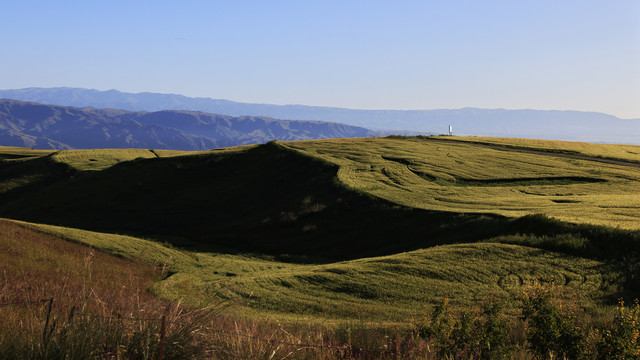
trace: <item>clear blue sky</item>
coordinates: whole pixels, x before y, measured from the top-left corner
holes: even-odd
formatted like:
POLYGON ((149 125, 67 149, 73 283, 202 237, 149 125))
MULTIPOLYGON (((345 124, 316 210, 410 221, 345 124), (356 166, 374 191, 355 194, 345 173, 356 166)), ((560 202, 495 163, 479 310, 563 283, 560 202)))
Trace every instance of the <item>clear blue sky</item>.
POLYGON ((136 92, 149 91, 262 103, 319 105, 371 109, 424 109, 469 107, 502 108, 567 109, 605 112, 625 118, 640 118, 640 1, 591 0, 419 1, 274 1, 54 1, 4 0, 0 17, 0 89, 65 86, 136 92))

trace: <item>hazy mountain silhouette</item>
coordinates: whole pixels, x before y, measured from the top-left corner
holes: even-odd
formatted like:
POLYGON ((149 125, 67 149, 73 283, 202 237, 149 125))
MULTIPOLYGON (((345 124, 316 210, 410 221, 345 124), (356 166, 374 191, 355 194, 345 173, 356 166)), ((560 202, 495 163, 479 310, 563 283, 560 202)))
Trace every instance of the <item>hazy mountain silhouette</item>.
POLYGON ((172 94, 138 93, 125 93, 114 90, 104 91, 74 88, 29 88, 17 90, 0 90, 0 98, 6 98, 79 107, 90 106, 101 108, 116 108, 137 111, 182 110, 200 111, 235 116, 266 116, 282 119, 331 121, 374 129, 402 129, 420 132, 447 133, 449 125, 453 126, 454 134, 468 135, 516 137, 565 140, 640 144, 640 119, 622 119, 603 113, 574 111, 482 109, 474 108, 431 110, 361 110, 316 106, 253 104, 206 98, 193 98, 172 94))
POLYGON ((287 140, 321 139, 326 138, 378 136, 387 134, 358 127, 335 123, 315 121, 288 121, 262 117, 248 116, 236 117, 188 111, 133 112, 124 110, 85 108, 43 104, 13 100, 0 100, 0 145, 58 149, 79 148, 142 148, 188 150, 201 150, 245 144, 263 143, 274 139, 287 140))

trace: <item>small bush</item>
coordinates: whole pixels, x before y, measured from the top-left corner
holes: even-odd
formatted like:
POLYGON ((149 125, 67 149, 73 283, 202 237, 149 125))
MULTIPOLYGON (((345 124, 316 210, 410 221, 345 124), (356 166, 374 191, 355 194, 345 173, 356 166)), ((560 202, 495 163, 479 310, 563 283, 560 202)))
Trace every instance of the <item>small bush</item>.
POLYGON ((425 319, 416 325, 416 330, 420 336, 431 341, 436 348, 439 357, 471 358, 476 359, 501 359, 513 356, 515 345, 509 342, 509 325, 502 313, 502 304, 495 302, 484 304, 481 311, 464 311, 456 318, 449 309, 449 302, 446 298, 443 302, 437 305, 434 309, 431 319, 425 319))
POLYGON ((598 354, 598 359, 640 359, 640 304, 637 298, 634 306, 629 309, 625 308, 624 301, 620 300, 613 319, 609 328, 603 331, 601 341, 597 344, 598 354))
POLYGON ((587 332, 578 323, 575 310, 569 309, 555 302, 552 296, 552 284, 551 286, 539 287, 525 293, 522 300, 522 314, 526 324, 527 335, 529 347, 539 358, 561 358, 578 359, 584 357, 587 332))

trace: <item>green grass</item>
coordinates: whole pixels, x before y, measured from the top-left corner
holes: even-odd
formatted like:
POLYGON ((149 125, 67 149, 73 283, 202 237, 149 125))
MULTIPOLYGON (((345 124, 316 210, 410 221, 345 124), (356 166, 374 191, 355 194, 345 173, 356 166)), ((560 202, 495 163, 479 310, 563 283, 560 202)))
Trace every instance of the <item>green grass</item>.
POLYGON ((276 314, 283 319, 347 319, 395 323, 407 322, 428 312, 433 305, 446 297, 454 299, 457 304, 469 306, 490 297, 512 303, 527 286, 554 281, 564 293, 582 298, 587 306, 595 307, 606 299, 617 295, 619 274, 604 262, 575 257, 531 247, 496 243, 484 243, 447 245, 386 256, 360 259, 320 265, 287 263, 247 256, 216 253, 198 253, 169 248, 155 242, 121 235, 105 234, 52 226, 20 223, 24 226, 72 241, 81 243, 118 256, 166 267, 171 276, 155 284, 154 291, 162 296, 195 304, 225 300, 238 313, 266 316, 276 314))
POLYGON ((102 170, 121 162, 137 159, 151 158, 156 157, 155 153, 149 150, 141 149, 99 149, 95 150, 63 150, 57 152, 51 157, 56 161, 70 165, 74 168, 82 171, 93 170, 102 170))
MULTIPOLYGON (((493 234, 485 220, 494 218, 476 215, 427 213, 397 206, 375 198, 350 191, 335 181, 336 166, 312 159, 274 144, 235 151, 170 158, 162 158, 125 162, 101 171, 78 173, 27 193, 14 200, 0 201, 0 212, 6 217, 112 233, 123 233, 151 238, 200 251, 234 251, 262 253, 298 261, 322 261, 388 254, 415 249, 449 241, 459 241, 493 234), (389 242, 390 238, 403 239, 397 242, 389 242)), ((495 218, 496 226, 507 226, 505 219, 495 218)))
POLYGON ((628 229, 640 229, 640 201, 637 184, 640 179, 640 169, 597 162, 497 150, 459 143, 432 142, 419 139, 346 139, 284 143, 283 145, 314 157, 320 158, 339 166, 338 177, 340 181, 355 190, 370 194, 409 207, 443 211, 492 213, 513 217, 535 214, 542 214, 568 222, 603 225, 628 229))
MULTIPOLYGON (((263 358, 292 356, 313 359, 357 358, 359 354, 337 354, 310 349, 303 352, 273 341, 361 346, 375 351, 375 358, 395 358, 394 343, 403 345, 407 357, 433 356, 434 340, 415 338, 415 323, 448 298, 455 312, 474 311, 489 299, 504 304, 514 344, 521 346, 517 358, 526 358, 524 325, 519 319, 522 295, 541 284, 553 284, 554 292, 563 302, 586 310, 585 323, 600 323, 608 318, 617 299, 640 296, 640 199, 638 195, 639 167, 510 151, 506 146, 535 148, 537 143, 503 140, 501 151, 472 144, 431 141, 419 138, 386 138, 283 142, 199 152, 140 150, 85 150, 52 152, 12 148, 0 148, 0 216, 22 220, 0 221, 0 298, 7 299, 25 294, 30 298, 41 298, 55 289, 55 297, 68 300, 56 314, 61 335, 71 303, 80 302, 106 314, 159 314, 161 308, 173 302, 196 308, 224 302, 226 315, 207 326, 195 329, 208 340, 215 343, 211 358, 263 358), (144 273, 141 285, 135 271, 144 273)), ((24 321, 25 309, 0 309, 6 329, 24 328, 31 336, 0 330, 0 346, 39 348, 44 318, 32 310, 33 320, 24 321)), ((93 323, 75 323, 87 327, 72 343, 94 341, 82 333, 98 333, 111 340, 113 323, 97 329, 93 323)), ((588 153, 573 143, 539 144, 550 153, 588 153)), ((625 158, 618 151, 629 151, 628 147, 593 148, 588 156, 625 158)), ((130 347, 154 349, 154 335, 130 347)), ((55 339, 64 349, 65 336, 55 339)))
POLYGON ((463 144, 436 144, 418 139, 351 139, 287 143, 229 149, 174 157, 154 158, 123 162, 101 171, 81 172, 47 158, 24 161, 14 179, 36 169, 63 169, 48 183, 29 184, 30 191, 11 191, 0 197, 0 216, 97 231, 141 236, 200 251, 265 254, 283 260, 298 262, 326 262, 392 254, 443 244, 478 241, 498 236, 519 234, 552 235, 545 230, 551 226, 556 234, 574 234, 588 240, 590 247, 603 255, 602 244, 615 241, 618 251, 633 253, 638 248, 635 244, 638 234, 623 229, 637 227, 638 197, 634 177, 639 172, 633 168, 586 162, 582 167, 561 159, 537 155, 502 152, 488 149, 486 154, 468 148, 463 144), (590 223, 613 225, 624 230, 593 230, 586 225, 573 226, 542 221, 529 223, 501 215, 519 216, 538 213, 581 224, 590 223), (432 180, 417 176, 417 172, 434 174, 432 180), (454 161, 448 154, 458 151, 454 161))
POLYGON ((156 293, 164 297, 200 304, 224 300, 234 305, 237 312, 265 316, 272 313, 287 319, 322 318, 404 323, 425 312, 445 295, 466 306, 488 295, 505 299, 512 305, 525 285, 556 280, 567 296, 577 297, 583 305, 594 309, 620 296, 636 296, 640 291, 637 262, 640 253, 638 168, 542 155, 501 151, 467 144, 427 141, 417 138, 387 138, 285 142, 193 153, 154 152, 145 150, 123 151, 66 152, 3 161, 0 180, 15 186, 0 193, 0 216, 48 225, 28 225, 124 257, 166 267, 172 275, 153 286, 156 293), (88 170, 91 159, 100 158, 101 169, 88 170))
POLYGON ((22 195, 41 190, 51 184, 70 177, 75 173, 75 170, 64 164, 56 162, 51 159, 52 152, 36 151, 25 149, 20 149, 2 148, 2 152, 0 152, 0 196, 4 202, 10 201, 13 199, 19 199, 22 195))
MULTIPOLYGON (((93 149, 71 150, 41 150, 13 147, 0 147, 0 162, 7 164, 43 158, 49 158, 56 162, 65 164, 78 171, 96 171, 103 170, 119 163, 128 161, 160 157, 166 157, 185 156, 204 153, 207 152, 164 150, 130 149, 93 149)), ((211 151, 213 152, 224 152, 233 151, 236 149, 230 148, 211 151)))
MULTIPOLYGON (((516 217, 532 214, 542 214, 569 222, 603 225, 628 229, 640 229, 640 200, 637 189, 640 173, 638 168, 583 160, 514 152, 478 147, 473 144, 432 142, 416 138, 385 139, 346 139, 279 143, 267 149, 253 146, 192 153, 142 150, 67 150, 36 158, 30 149, 22 151, 23 160, 5 160, 6 164, 14 167, 32 164, 32 168, 41 168, 36 162, 59 162, 75 170, 101 170, 90 186, 96 187, 98 182, 115 183, 114 175, 118 173, 124 179, 118 186, 130 187, 128 180, 137 179, 138 188, 120 190, 121 197, 137 198, 138 203, 148 203, 139 193, 150 181, 157 196, 182 197, 181 202, 193 202, 191 191, 180 186, 205 186, 196 180, 184 178, 183 174, 171 172, 170 166, 192 170, 192 176, 223 176, 211 180, 214 187, 229 189, 230 194, 240 197, 237 183, 254 187, 256 178, 262 193, 270 192, 278 180, 293 191, 299 191, 297 183, 301 176, 313 176, 314 161, 323 161, 328 165, 320 166, 323 182, 332 181, 326 171, 337 171, 337 179, 348 188, 412 208, 465 213, 488 213, 516 217), (229 174, 220 174, 214 169, 193 169, 212 163, 220 164, 229 174), (288 148, 311 157, 306 162, 286 152, 288 148), (163 184, 142 173, 142 170, 167 179, 163 184), (286 157, 292 166, 281 165, 281 157, 286 157), (143 160, 163 156, 155 162, 143 160), (119 163, 118 171, 110 168, 119 163), (233 160, 220 162, 231 156, 233 160), (305 169, 291 169, 293 165, 305 169), (283 174, 292 171, 291 177, 283 174)), ((627 145, 596 145, 585 150, 580 143, 527 141, 514 139, 513 144, 531 144, 531 148, 549 145, 551 149, 564 149, 602 156, 629 152, 627 145)), ((38 174, 9 174, 3 188, 7 191, 38 179, 38 174)), ((66 181, 67 187, 83 186, 94 179, 84 175, 81 180, 66 181)), ((87 188, 81 196, 103 201, 97 189, 87 188)), ((20 155, 19 149, 11 148, 4 152, 6 157, 20 155)), ((246 197, 260 200, 261 195, 254 192, 246 197)), ((251 199, 239 199, 245 207, 251 199)), ((296 212, 290 208, 280 210, 285 213, 296 212)), ((31 199, 44 205, 48 200, 31 199)), ((304 188, 313 199, 315 192, 304 188)), ((508 143, 507 139, 496 139, 500 143, 508 143)), ((198 211, 203 205, 197 204, 193 211, 198 211)), ((63 197, 68 190, 60 188, 63 197)), ((206 192, 214 195, 216 188, 206 192)), ((227 196, 227 203, 234 201, 227 196)), ((77 223, 68 225, 83 227, 77 223)))
POLYGON ((485 137, 474 137, 456 136, 454 137, 442 136, 434 138, 447 139, 452 139, 458 141, 464 141, 483 144, 498 145, 515 148, 539 150, 553 152, 559 152, 579 154, 601 158, 614 159, 636 162, 640 162, 640 145, 606 144, 599 144, 580 142, 528 139, 485 137))
POLYGON ((0 146, 0 160, 7 161, 15 160, 19 161, 22 160, 26 160, 40 157, 50 155, 56 151, 50 150, 41 150, 31 149, 16 147, 4 147, 0 146))
MULTIPOLYGON (((103 170, 123 162, 135 160, 139 160, 160 157, 168 157, 185 156, 203 154, 208 152, 196 151, 155 150, 139 149, 88 149, 84 150, 64 150, 55 152, 52 156, 54 160, 68 165, 80 171, 92 171, 103 170)), ((238 147, 234 148, 223 149, 211 151, 214 153, 232 152, 245 147, 238 147)))
MULTIPOLYGON (((578 320, 563 314, 576 311, 576 304, 600 312, 599 298, 610 295, 617 284, 616 273, 603 263, 523 246, 489 243, 446 245, 401 254, 320 265, 298 265, 236 255, 186 252, 143 239, 37 224, 0 220, 0 301, 55 298, 50 322, 44 305, 15 305, 0 307, 0 356, 14 359, 79 359, 112 357, 116 347, 121 358, 155 358, 158 350, 159 323, 82 317, 81 312, 112 316, 158 318, 170 307, 165 359, 287 358, 293 355, 300 359, 348 359, 434 358, 456 354, 469 346, 478 347, 477 337, 507 346, 511 357, 528 360, 533 355, 525 349, 532 332, 514 317, 523 306, 513 299, 526 293, 529 298, 536 295, 537 284, 553 284, 554 303, 564 320, 573 323, 594 341, 586 350, 593 351, 602 331, 619 328, 619 321, 601 324, 602 320, 612 318, 606 312, 596 321, 578 311, 578 320), (232 307, 229 315, 212 318, 210 312, 194 311, 156 298, 146 291, 154 279, 163 279, 153 285, 153 292, 202 306, 204 298, 225 298, 232 307), (491 319, 500 323, 504 332, 496 333, 496 323, 481 317, 478 305, 497 302, 507 306, 491 319), (472 338, 463 343, 450 343, 461 333, 449 332, 470 318, 473 323, 472 338), (432 315, 431 305, 446 303, 455 306, 437 320, 432 315), (436 338, 428 336, 427 330, 435 332, 436 338), (81 304, 80 312, 71 306, 81 304), (458 317, 463 310, 468 317, 458 317)), ((615 347, 598 353, 619 353, 622 344, 632 354, 638 343, 621 343, 633 338, 633 334, 617 331, 611 338, 615 347)), ((624 328, 637 333, 637 323, 632 323, 638 307, 634 313, 615 312, 625 316, 624 328)), ((520 236, 522 242, 535 242, 532 237, 520 236)), ((554 332, 545 321, 543 330, 554 332)), ((540 347, 541 354, 546 355, 546 347, 540 347)), ((484 356, 492 352, 484 346, 484 356)))

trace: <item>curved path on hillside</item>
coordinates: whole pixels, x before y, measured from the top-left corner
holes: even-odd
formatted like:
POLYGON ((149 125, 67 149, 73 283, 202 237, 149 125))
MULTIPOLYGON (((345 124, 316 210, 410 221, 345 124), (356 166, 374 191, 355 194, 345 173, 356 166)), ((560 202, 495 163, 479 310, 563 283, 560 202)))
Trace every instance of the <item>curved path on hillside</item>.
POLYGON ((612 164, 616 165, 640 168, 640 163, 631 161, 627 161, 619 159, 615 159, 601 158, 592 156, 576 154, 572 154, 539 150, 531 148, 525 148, 513 147, 505 145, 492 144, 486 143, 460 140, 437 138, 425 138, 426 141, 444 142, 465 144, 483 147, 498 150, 525 153, 544 155, 590 161, 612 164))

